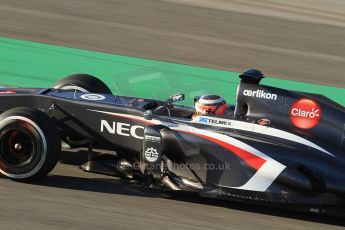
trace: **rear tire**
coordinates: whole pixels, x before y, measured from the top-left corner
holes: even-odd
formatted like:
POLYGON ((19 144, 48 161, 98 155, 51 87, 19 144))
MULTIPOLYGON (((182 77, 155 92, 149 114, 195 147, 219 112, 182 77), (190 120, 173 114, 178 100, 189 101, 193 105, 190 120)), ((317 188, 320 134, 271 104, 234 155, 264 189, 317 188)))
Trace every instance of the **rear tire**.
POLYGON ((19 107, 6 111, 0 115, 0 172, 3 176, 12 180, 24 182, 30 182, 38 180, 47 175, 55 166, 59 158, 61 151, 61 138, 56 126, 52 120, 43 112, 27 107, 19 107))
POLYGON ((101 81, 101 80, 94 76, 86 74, 75 74, 67 77, 61 80, 54 85, 53 88, 57 89, 74 90, 81 92, 90 93, 111 94, 113 93, 111 91, 106 84, 101 81))

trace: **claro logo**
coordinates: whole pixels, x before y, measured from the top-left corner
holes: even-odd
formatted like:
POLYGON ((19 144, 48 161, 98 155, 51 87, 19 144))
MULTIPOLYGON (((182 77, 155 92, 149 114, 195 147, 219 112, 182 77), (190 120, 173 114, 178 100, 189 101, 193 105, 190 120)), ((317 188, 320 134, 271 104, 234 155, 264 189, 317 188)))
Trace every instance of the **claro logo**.
POLYGON ((319 122, 321 118, 321 108, 319 104, 313 100, 304 98, 306 99, 301 99, 293 103, 290 110, 290 118, 294 126, 295 126, 302 129, 310 129, 316 126, 319 122))
POLYGON ((272 100, 276 101, 278 96, 277 94, 273 94, 268 92, 266 92, 263 90, 258 90, 254 91, 250 90, 244 90, 243 93, 244 96, 259 98, 263 99, 272 100))
POLYGON ((106 131, 107 132, 112 134, 116 134, 122 136, 132 137, 138 139, 143 139, 143 133, 144 127, 136 125, 132 125, 125 123, 117 122, 113 121, 112 123, 107 123, 109 122, 105 120, 101 120, 101 126, 100 130, 102 133, 106 131))

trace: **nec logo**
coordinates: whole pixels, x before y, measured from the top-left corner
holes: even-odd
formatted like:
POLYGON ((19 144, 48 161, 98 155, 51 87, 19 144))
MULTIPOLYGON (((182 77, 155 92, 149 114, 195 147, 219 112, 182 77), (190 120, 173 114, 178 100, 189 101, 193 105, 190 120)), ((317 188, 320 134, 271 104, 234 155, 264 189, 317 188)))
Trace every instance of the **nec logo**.
POLYGON ((113 121, 111 124, 107 121, 105 120, 101 120, 101 126, 100 130, 102 133, 106 131, 111 134, 114 134, 122 136, 132 137, 138 139, 143 139, 143 133, 144 127, 136 125, 132 125, 125 123, 117 122, 113 121))
POLYGON ((244 90, 243 93, 244 96, 260 98, 270 100, 272 100, 276 101, 278 96, 277 94, 273 94, 268 92, 266 92, 263 90, 255 90, 257 91, 249 90, 244 90))

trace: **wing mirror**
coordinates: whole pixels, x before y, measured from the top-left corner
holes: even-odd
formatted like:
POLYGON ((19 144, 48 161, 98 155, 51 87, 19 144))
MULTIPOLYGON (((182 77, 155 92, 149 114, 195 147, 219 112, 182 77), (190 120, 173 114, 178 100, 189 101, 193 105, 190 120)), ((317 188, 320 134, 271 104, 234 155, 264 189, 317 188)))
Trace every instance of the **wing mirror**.
POLYGON ((152 110, 146 110, 143 114, 144 119, 148 120, 152 120, 153 118, 153 114, 152 110))
POLYGON ((173 94, 175 95, 171 95, 168 100, 168 102, 172 102, 171 103, 182 101, 185 100, 185 94, 173 94))

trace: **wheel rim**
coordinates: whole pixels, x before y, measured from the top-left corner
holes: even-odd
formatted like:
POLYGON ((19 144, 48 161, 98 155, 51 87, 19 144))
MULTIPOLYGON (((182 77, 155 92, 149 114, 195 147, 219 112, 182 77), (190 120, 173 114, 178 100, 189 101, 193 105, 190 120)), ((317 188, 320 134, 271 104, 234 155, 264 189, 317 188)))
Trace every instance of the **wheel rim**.
MULTIPOLYGON (((48 148, 47 141, 45 134, 39 125, 32 120, 30 118, 18 115, 14 115, 12 116, 8 116, 4 118, 0 121, 0 145, 3 138, 3 134, 7 133, 10 129, 21 129, 26 131, 34 140, 35 145, 36 149, 31 156, 26 159, 29 161, 21 161, 25 164, 18 164, 12 165, 8 160, 5 160, 2 153, 0 152, 0 172, 3 175, 9 178, 16 179, 23 179, 28 178, 35 175, 44 165, 46 161, 47 157, 47 152, 48 148)), ((1 150, 2 146, 0 146, 0 151, 1 150)), ((6 142, 2 142, 5 144, 6 142)))
POLYGON ((81 92, 88 93, 90 92, 86 89, 82 87, 75 85, 66 85, 59 88, 59 89, 72 91, 81 92))
POLYGON ((1 150, 0 154, 3 159, 5 163, 12 167, 18 168, 23 167, 30 164, 33 160, 37 152, 37 139, 34 133, 30 129, 22 127, 19 127, 15 125, 11 125, 3 130, 0 135, 0 145, 1 150))

